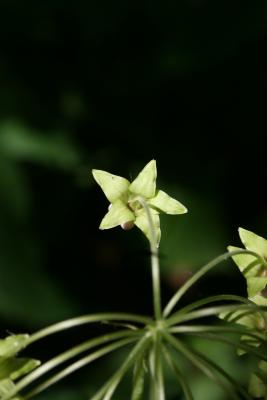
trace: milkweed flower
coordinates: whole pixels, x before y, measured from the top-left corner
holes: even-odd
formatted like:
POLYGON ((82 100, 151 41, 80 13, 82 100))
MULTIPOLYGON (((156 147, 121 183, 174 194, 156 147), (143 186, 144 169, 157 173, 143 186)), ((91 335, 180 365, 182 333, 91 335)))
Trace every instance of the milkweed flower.
MULTIPOLYGON (((239 254, 232 257, 239 269, 246 279, 247 283, 248 297, 252 298, 258 294, 266 287, 267 283, 267 240, 260 236, 259 236, 252 232, 242 228, 239 228, 239 234, 241 241, 247 250, 257 253, 260 256, 256 259, 255 256, 248 254, 239 254)), ((228 251, 243 250, 240 248, 232 246, 228 246, 228 251)))
POLYGON ((156 189, 157 168, 155 160, 151 160, 131 183, 125 178, 115 175, 105 171, 94 169, 92 171, 94 178, 103 191, 110 203, 108 212, 101 221, 100 229, 109 229, 120 225, 124 229, 129 229, 136 225, 145 235, 151 241, 151 235, 148 218, 145 210, 141 203, 140 199, 144 200, 149 208, 156 236, 157 244, 159 244, 161 234, 160 227, 159 213, 173 214, 183 214, 187 212, 186 207, 163 191, 156 189))

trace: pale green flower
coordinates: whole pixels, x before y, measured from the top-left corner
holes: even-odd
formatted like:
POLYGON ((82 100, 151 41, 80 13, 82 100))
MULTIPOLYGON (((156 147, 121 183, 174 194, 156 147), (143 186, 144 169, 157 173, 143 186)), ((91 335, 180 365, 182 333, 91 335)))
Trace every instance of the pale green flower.
MULTIPOLYGON (((248 254, 242 254, 236 255, 232 257, 235 262, 243 275, 246 279, 247 283, 248 296, 251 298, 258 294, 266 287, 267 283, 267 240, 259 236, 254 233, 239 227, 239 234, 240 238, 246 249, 252 251, 256 253, 261 257, 255 259, 255 256, 248 254)), ((228 246, 228 251, 243 250, 240 248, 232 246, 228 246)))
POLYGON ((121 225, 123 229, 129 229, 135 225, 151 240, 148 218, 144 209, 140 202, 140 198, 144 199, 150 210, 158 244, 159 243, 161 233, 160 228, 159 213, 162 212, 168 214, 183 214, 188 211, 181 203, 171 197, 162 190, 156 190, 157 169, 155 160, 151 160, 131 183, 126 179, 108 172, 94 169, 92 172, 95 179, 102 189, 107 198, 110 202, 109 210, 101 222, 100 229, 109 229, 121 225))

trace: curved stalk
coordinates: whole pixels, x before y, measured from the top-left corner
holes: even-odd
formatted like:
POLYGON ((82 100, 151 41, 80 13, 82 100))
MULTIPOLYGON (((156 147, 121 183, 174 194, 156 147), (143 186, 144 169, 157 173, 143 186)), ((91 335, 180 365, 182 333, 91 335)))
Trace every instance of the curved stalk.
POLYGON ((112 321, 127 321, 131 322, 140 323, 144 325, 150 324, 153 320, 151 318, 139 315, 134 314, 122 313, 100 313, 96 314, 92 314, 76 317, 54 324, 42 329, 31 335, 28 342, 29 344, 37 341, 45 337, 58 332, 78 326, 85 324, 100 322, 100 323, 112 321))
POLYGON ((163 312, 163 316, 166 317, 168 316, 181 298, 193 284, 194 284, 205 274, 210 270, 220 263, 227 260, 227 259, 239 254, 247 254, 252 255, 261 260, 261 258, 258 254, 252 251, 246 250, 235 250, 237 251, 227 252, 217 257, 205 265, 197 272, 180 288, 178 290, 172 297, 166 306, 163 312))
POLYGON ((190 351, 194 354, 201 360, 202 360, 212 368, 218 372, 220 374, 234 386, 237 392, 239 392, 244 398, 248 400, 252 400, 251 396, 247 393, 247 391, 232 378, 226 371, 217 364, 200 352, 195 349, 190 349, 190 351))
POLYGON ((243 350, 247 353, 252 354, 261 360, 263 360, 267 362, 267 357, 264 353, 253 346, 246 345, 245 342, 232 340, 223 336, 205 332, 206 333, 195 332, 193 333, 189 332, 186 334, 190 335, 200 337, 204 339, 216 341, 232 346, 236 349, 240 349, 239 348, 243 350))
POLYGON ((167 326, 171 326, 181 322, 212 316, 219 315, 220 313, 236 311, 243 311, 241 310, 247 311, 251 313, 258 312, 265 310, 267 310, 267 307, 259 306, 255 304, 251 303, 252 304, 238 306, 238 305, 219 306, 209 307, 195 311, 190 312, 186 314, 172 316, 166 320, 167 326))
POLYGON ((189 384, 188 384, 186 379, 180 370, 175 360, 166 348, 164 345, 163 350, 163 352, 166 360, 170 367, 173 371, 177 379, 180 384, 186 400, 194 400, 193 397, 189 384))
POLYGON ((179 340, 168 333, 163 333, 166 339, 179 353, 183 354, 186 359, 187 359, 200 370, 208 377, 220 386, 221 386, 224 391, 228 394, 229 398, 236 400, 240 400, 236 393, 232 390, 214 371, 212 367, 207 363, 200 359, 186 346, 179 340))
POLYGON ((138 333, 135 331, 124 330, 113 333, 106 334, 99 337, 88 340, 62 353, 41 365, 17 383, 18 391, 25 387, 51 370, 63 363, 78 355, 95 347, 118 339, 134 337, 138 337, 138 333))
POLYGON ((177 333, 181 334, 208 333, 218 332, 223 333, 231 333, 239 335, 245 335, 254 339, 261 343, 265 343, 266 341, 261 335, 250 329, 235 327, 225 327, 222 325, 218 326, 200 325, 195 326, 189 325, 177 325, 179 326, 174 326, 169 329, 169 332, 172 333, 176 334, 177 333))
POLYGON ((150 235, 151 239, 150 241, 151 260, 152 276, 153 296, 154 314, 156 320, 160 320, 162 316, 161 303, 161 298, 160 275, 160 269, 159 264, 158 249, 155 230, 151 214, 149 207, 144 199, 140 196, 139 201, 145 211, 147 216, 150 235))
MULTIPOLYGON (((116 350, 137 340, 136 336, 135 338, 128 338, 119 340, 114 343, 108 345, 80 359, 69 366, 65 368, 48 379, 44 382, 39 385, 26 395, 23 398, 28 399, 32 397, 51 386, 72 373, 81 368, 111 352, 116 350)), ((30 377, 29 375, 17 383, 16 388, 16 392, 22 389, 35 379, 26 379, 30 377)), ((1 400, 6 400, 10 399, 10 396, 4 398, 1 400)))
POLYGON ((182 308, 178 311, 172 314, 170 318, 172 318, 181 315, 187 314, 188 312, 207 304, 223 301, 234 301, 246 304, 255 304, 246 298, 239 296, 234 295, 222 294, 223 295, 210 296, 194 302, 189 304, 182 308))
POLYGON ((121 366, 114 374, 98 391, 90 400, 110 400, 114 392, 125 374, 140 356, 144 352, 145 352, 149 343, 150 339, 150 335, 147 334, 140 340, 132 350, 125 360, 121 366))

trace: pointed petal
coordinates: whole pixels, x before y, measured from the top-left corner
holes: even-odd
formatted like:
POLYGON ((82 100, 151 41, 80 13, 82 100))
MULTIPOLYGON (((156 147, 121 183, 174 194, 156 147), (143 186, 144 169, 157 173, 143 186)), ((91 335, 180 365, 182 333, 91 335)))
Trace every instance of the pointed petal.
POLYGON ((115 201, 117 202, 112 203, 112 206, 102 220, 99 228, 102 229, 109 229, 130 221, 134 221, 135 220, 135 216, 133 212, 129 210, 129 208, 120 200, 115 201))
POLYGON ((130 184, 130 182, 126 179, 122 177, 115 175, 105 171, 93 169, 92 172, 94 178, 101 188, 109 201, 112 203, 123 196, 127 191, 130 184))
MULTIPOLYGON (((149 227, 148 219, 145 210, 141 209, 143 210, 138 211, 138 214, 135 221, 135 225, 145 234, 149 241, 151 241, 151 235, 149 227)), ((159 245, 161 234, 160 226, 160 222, 158 212, 152 209, 150 209, 153 222, 156 235, 156 239, 157 245, 159 245)))
MULTIPOLYGON (((232 256, 232 258, 237 265, 242 274, 247 278, 252 276, 253 277, 257 276, 257 275, 262 267, 262 266, 259 262, 256 266, 255 263, 258 260, 253 255, 247 254, 237 254, 239 255, 232 256)), ((233 251, 242 250, 244 249, 233 246, 228 246, 227 248, 229 252, 233 251)))
POLYGON ((244 229, 240 228, 238 229, 240 238, 245 247, 249 250, 254 251, 260 255, 265 258, 267 258, 267 240, 260 236, 259 236, 252 232, 244 229))
POLYGON ((168 195, 168 194, 161 190, 159 190, 155 197, 151 198, 153 199, 148 200, 148 204, 152 206, 157 208, 160 211, 169 214, 183 214, 187 212, 187 209, 180 202, 173 198, 168 195))
POLYGON ((131 183, 129 188, 132 193, 138 194, 142 196, 147 199, 151 198, 155 196, 156 184, 157 170, 156 166, 156 162, 155 160, 151 160, 143 169, 139 174, 135 180, 131 183))
POLYGON ((247 282, 248 298, 253 297, 259 293, 266 287, 267 283, 267 277, 249 277, 247 278, 247 282))

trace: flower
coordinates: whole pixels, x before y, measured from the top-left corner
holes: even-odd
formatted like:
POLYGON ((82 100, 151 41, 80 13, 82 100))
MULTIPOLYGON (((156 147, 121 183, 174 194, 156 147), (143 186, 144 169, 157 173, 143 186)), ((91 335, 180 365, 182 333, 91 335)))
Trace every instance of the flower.
POLYGON ((183 214, 188 211, 181 203, 171 197, 162 190, 156 190, 157 169, 155 160, 151 160, 131 183, 125 178, 115 175, 105 171, 93 169, 92 173, 96 181, 100 186, 110 203, 109 210, 101 222, 100 229, 109 229, 121 225, 123 229, 129 229, 136 225, 151 241, 151 235, 149 227, 149 223, 146 212, 139 199, 144 200, 149 208, 151 215, 157 240, 157 244, 159 244, 161 232, 160 228, 159 213, 162 212, 168 214, 183 214))
MULTIPOLYGON (((239 227, 239 234, 240 238, 246 249, 254 252, 258 254, 260 258, 255 258, 255 256, 248 254, 243 254, 235 255, 232 257, 239 269, 246 279, 247 283, 248 296, 251 298, 258 294, 266 287, 267 283, 267 240, 259 236, 254 233, 239 227)), ((232 246, 228 246, 228 251, 243 250, 239 248, 232 246)))

